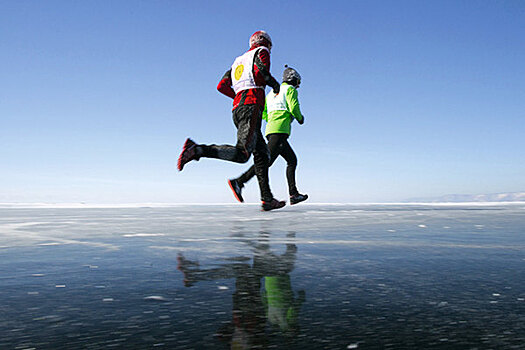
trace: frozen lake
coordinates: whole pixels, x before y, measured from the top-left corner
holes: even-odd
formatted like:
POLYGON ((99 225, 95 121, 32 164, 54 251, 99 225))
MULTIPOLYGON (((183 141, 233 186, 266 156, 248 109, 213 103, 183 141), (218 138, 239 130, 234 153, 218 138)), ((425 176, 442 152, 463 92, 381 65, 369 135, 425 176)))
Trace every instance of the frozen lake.
POLYGON ((497 205, 300 205, 273 212, 260 212, 258 205, 182 206, 163 208, 104 208, 98 209, 0 208, 0 349, 289 349, 525 349, 525 204, 497 205))

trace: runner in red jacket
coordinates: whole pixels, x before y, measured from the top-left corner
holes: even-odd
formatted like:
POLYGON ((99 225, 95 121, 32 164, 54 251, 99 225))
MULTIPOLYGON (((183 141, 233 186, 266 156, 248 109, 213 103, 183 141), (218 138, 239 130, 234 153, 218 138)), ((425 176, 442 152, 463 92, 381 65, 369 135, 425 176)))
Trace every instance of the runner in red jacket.
POLYGON ((234 99, 232 112, 234 123, 237 129, 237 142, 236 146, 228 145, 212 145, 197 144, 188 138, 185 143, 178 161, 178 170, 182 170, 185 164, 193 160, 198 160, 202 157, 209 158, 215 158, 240 163, 247 162, 251 154, 254 153, 255 172, 258 179, 261 195, 262 209, 266 211, 283 207, 286 202, 275 200, 269 186, 268 168, 269 164, 269 152, 261 132, 262 113, 265 103, 265 86, 269 85, 278 94, 280 85, 270 73, 270 52, 272 45, 271 37, 264 31, 257 31, 250 38, 250 50, 236 58, 231 68, 224 75, 217 87, 220 92, 229 97, 234 99))

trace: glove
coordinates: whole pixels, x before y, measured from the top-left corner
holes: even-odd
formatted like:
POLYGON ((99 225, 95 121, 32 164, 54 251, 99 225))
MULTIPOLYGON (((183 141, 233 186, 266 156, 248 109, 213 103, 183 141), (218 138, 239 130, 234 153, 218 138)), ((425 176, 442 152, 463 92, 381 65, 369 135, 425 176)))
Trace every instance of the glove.
POLYGON ((301 125, 304 124, 305 117, 303 113, 302 118, 302 119, 300 122, 298 119, 298 123, 301 125))
POLYGON ((277 84, 273 86, 273 91, 275 94, 279 94, 280 90, 280 85, 277 84))

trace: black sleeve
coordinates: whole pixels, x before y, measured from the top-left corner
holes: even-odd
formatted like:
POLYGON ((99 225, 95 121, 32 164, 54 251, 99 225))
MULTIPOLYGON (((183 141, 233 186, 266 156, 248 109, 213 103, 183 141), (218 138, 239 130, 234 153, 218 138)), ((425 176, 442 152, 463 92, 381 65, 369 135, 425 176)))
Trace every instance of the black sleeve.
POLYGON ((230 79, 231 81, 231 67, 229 70, 225 72, 221 80, 230 79))
POLYGON ((280 86, 279 82, 275 79, 267 69, 260 59, 258 54, 256 55, 255 56, 255 64, 259 70, 259 71, 262 75, 265 81, 265 84, 271 87, 275 90, 276 89, 278 90, 280 86))

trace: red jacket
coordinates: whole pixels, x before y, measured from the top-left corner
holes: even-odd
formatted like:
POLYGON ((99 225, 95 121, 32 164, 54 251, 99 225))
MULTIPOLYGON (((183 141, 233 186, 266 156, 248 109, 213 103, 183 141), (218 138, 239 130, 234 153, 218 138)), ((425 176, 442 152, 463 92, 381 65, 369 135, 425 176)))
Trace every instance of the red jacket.
MULTIPOLYGON (((236 109, 240 105, 256 104, 264 108, 265 102, 265 90, 260 88, 243 90, 236 94, 232 88, 231 69, 224 74, 217 86, 218 91, 227 96, 234 99, 233 104, 233 109, 236 109)), ((260 86, 264 86, 269 85, 275 88, 275 85, 279 86, 279 83, 270 75, 270 53, 266 50, 259 50, 254 60, 253 69, 255 83, 260 86)), ((250 51, 258 48, 257 47, 250 49, 250 51)))

